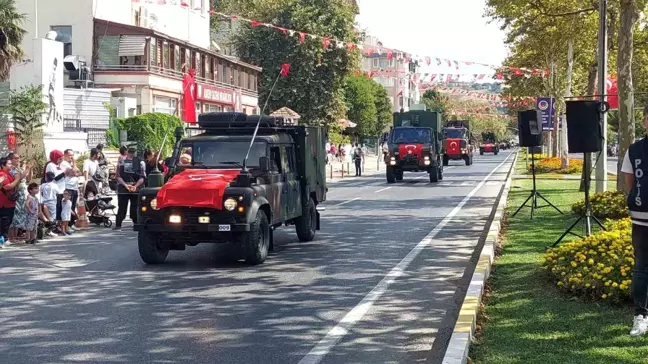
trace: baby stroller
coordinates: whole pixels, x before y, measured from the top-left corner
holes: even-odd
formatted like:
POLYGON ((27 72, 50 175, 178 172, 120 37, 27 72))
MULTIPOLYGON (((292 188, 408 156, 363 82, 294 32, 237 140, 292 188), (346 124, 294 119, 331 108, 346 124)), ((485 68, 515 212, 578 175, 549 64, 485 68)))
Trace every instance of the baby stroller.
POLYGON ((88 212, 88 218, 89 222, 94 224, 98 226, 102 224, 106 227, 112 227, 112 222, 106 212, 108 209, 114 212, 115 206, 110 203, 112 201, 112 197, 98 197, 93 199, 85 200, 86 208, 88 212))

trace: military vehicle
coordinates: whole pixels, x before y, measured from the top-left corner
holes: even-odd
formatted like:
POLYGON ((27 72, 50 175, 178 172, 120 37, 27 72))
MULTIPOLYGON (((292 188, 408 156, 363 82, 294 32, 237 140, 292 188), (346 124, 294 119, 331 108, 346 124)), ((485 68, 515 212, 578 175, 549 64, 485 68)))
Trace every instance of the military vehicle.
POLYGON ((442 144, 443 148, 443 165, 448 166, 450 160, 463 160, 467 166, 472 165, 473 159, 474 145, 472 135, 470 131, 470 120, 453 120, 451 121, 447 121, 443 130, 443 140, 442 144))
POLYGON ((206 113, 199 116, 197 130, 192 130, 193 136, 183 137, 183 128, 176 129, 176 139, 167 177, 162 187, 147 187, 139 193, 138 222, 133 229, 138 232, 139 253, 143 261, 149 264, 158 264, 164 262, 170 250, 185 250, 186 246, 194 246, 200 243, 226 243, 224 257, 228 260, 244 259, 248 264, 259 264, 265 261, 269 251, 273 249, 273 230, 284 225, 294 225, 300 242, 312 241, 320 227, 320 204, 326 200, 325 151, 326 132, 321 127, 285 124, 281 118, 250 116, 240 113, 206 113))
POLYGON ((493 132, 482 132, 482 140, 479 147, 480 155, 482 155, 485 153, 492 153, 496 156, 499 152, 500 148, 498 143, 497 138, 493 132))
POLYGON ((406 112, 394 113, 394 124, 386 138, 386 143, 383 152, 386 165, 386 176, 388 184, 402 180, 404 172, 415 172, 424 171, 429 173, 430 182, 437 182, 443 179, 443 169, 441 157, 441 148, 439 134, 441 127, 441 115, 436 112, 421 110, 413 110, 406 112))

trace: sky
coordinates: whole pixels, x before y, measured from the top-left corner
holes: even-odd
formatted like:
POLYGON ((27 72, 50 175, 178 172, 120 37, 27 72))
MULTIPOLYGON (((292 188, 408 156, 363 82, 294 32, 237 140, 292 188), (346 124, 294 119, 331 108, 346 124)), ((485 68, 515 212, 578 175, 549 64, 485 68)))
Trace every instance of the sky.
MULTIPOLYGON (((386 48, 394 48, 423 57, 427 56, 445 59, 500 65, 508 54, 503 41, 504 33, 496 23, 487 24, 490 19, 483 17, 486 0, 357 0, 361 11, 356 20, 362 29, 366 29, 370 35, 377 37, 386 48)), ((487 67, 471 66, 460 66, 459 71, 455 67, 437 66, 433 59, 432 67, 426 67, 425 72, 436 73, 495 73, 487 67)))

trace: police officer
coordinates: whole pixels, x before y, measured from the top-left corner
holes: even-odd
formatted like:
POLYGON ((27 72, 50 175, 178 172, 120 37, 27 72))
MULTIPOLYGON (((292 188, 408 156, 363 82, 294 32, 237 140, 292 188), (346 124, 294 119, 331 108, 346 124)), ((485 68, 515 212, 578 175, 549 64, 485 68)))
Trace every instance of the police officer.
MULTIPOLYGON (((634 249, 634 264, 632 284, 632 293, 635 309, 635 315, 630 333, 631 336, 643 336, 648 330, 648 139, 645 137, 630 146, 623 160, 621 171, 624 176, 626 184, 631 188, 627 201, 632 222, 632 242, 634 249)), ((644 127, 648 128, 648 106, 643 109, 644 118, 643 122, 644 127)))
POLYGON ((118 212, 116 218, 116 224, 114 230, 120 230, 128 208, 130 202, 130 210, 129 214, 133 223, 137 224, 137 214, 138 194, 140 189, 144 186, 145 178, 145 165, 143 160, 135 156, 136 148, 129 148, 126 157, 118 167, 116 177, 118 184, 117 190, 118 198, 118 212))

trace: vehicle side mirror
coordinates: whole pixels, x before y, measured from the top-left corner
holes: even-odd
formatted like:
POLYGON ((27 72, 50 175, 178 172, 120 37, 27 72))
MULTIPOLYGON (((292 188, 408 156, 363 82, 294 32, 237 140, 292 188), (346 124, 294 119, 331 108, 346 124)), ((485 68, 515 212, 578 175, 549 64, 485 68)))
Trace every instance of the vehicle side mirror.
POLYGON ((264 156, 259 158, 259 163, 260 169, 262 173, 268 173, 270 170, 270 158, 266 156, 264 156))

